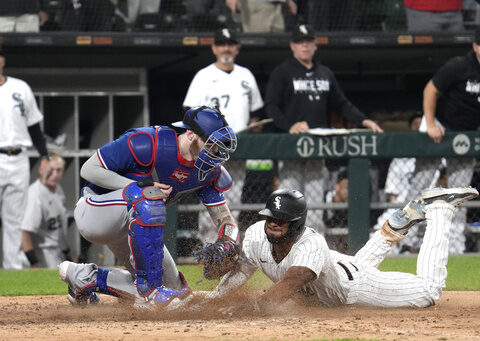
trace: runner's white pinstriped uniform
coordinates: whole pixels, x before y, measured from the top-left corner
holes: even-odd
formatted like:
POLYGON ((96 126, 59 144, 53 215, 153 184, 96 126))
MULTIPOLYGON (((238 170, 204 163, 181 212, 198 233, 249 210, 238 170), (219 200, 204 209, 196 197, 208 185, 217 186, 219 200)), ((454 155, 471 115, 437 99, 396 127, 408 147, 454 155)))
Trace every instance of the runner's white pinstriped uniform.
POLYGON ((382 307, 400 307, 411 306, 424 307, 432 305, 439 299, 447 277, 448 241, 455 206, 450 203, 437 201, 426 205, 425 212, 427 227, 417 262, 417 275, 398 272, 383 272, 376 269, 393 246, 379 230, 355 256, 344 255, 329 249, 323 236, 308 227, 296 240, 288 254, 278 264, 274 259, 272 252, 272 244, 267 238, 265 231, 265 221, 257 222, 247 230, 243 244, 243 249, 251 264, 243 264, 239 271, 228 273, 210 296, 215 297, 221 295, 241 285, 259 268, 275 283, 283 280, 288 270, 293 267, 303 267, 315 272, 316 278, 302 287, 302 292, 313 302, 329 306, 348 304, 355 304, 382 307))

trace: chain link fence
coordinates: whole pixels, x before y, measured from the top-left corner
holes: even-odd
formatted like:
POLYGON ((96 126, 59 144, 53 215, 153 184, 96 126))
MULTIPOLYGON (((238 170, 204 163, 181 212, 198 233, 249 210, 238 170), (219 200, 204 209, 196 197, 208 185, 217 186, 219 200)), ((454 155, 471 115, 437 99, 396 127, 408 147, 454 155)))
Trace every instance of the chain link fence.
MULTIPOLYGON (((209 32, 221 27, 228 27, 240 32, 244 30, 247 1, 240 1, 241 6, 233 10, 227 6, 225 0, 1 0, 0 5, 0 32, 68 31, 105 31, 128 32, 132 31, 171 32, 209 32)), ((297 23, 311 24, 317 31, 338 31, 397 32, 407 30, 403 0, 296 0, 295 10, 281 2, 271 3, 271 6, 279 6, 284 24, 278 31, 289 31, 297 23)), ((464 0, 462 13, 466 30, 474 28, 480 20, 478 6, 474 0, 464 0)))
MULTIPOLYGON (((243 231, 251 224, 262 219, 256 213, 263 208, 267 197, 275 188, 286 188, 297 189, 306 195, 309 210, 306 224, 325 236, 330 247, 341 252, 346 252, 348 247, 348 159, 278 160, 265 160, 230 160, 226 166, 234 181, 232 188, 225 193, 229 206, 243 231)), ((419 198, 421 189, 434 186, 443 187, 471 186, 480 188, 480 160, 467 158, 456 159, 398 158, 370 160, 369 178, 370 196, 370 233, 377 231, 395 210, 402 207, 410 200, 419 198), (415 164, 423 162, 432 165, 432 176, 420 174, 424 188, 415 188, 415 164), (471 165, 468 170, 466 164, 471 165)), ((179 257, 191 257, 192 247, 216 240, 216 232, 204 208, 193 195, 182 200, 179 206, 177 252, 179 257)), ((462 205, 454 219, 451 233, 450 246, 451 255, 466 252, 480 252, 480 200, 475 200, 462 205)), ((416 254, 422 242, 425 225, 421 223, 412 229, 405 240, 395 248, 394 253, 403 254, 416 254)))

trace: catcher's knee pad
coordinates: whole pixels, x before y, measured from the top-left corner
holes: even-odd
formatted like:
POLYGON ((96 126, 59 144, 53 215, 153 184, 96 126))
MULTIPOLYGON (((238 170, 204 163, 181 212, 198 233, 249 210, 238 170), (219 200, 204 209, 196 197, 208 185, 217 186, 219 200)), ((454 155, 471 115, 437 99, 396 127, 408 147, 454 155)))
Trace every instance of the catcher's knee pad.
POLYGON ((164 200, 166 197, 162 190, 151 185, 153 183, 138 182, 132 183, 125 187, 122 195, 127 203, 127 210, 133 209, 132 214, 132 218, 139 224, 145 226, 164 226, 166 221, 166 210, 164 200))
POLYGON ((164 254, 163 251, 164 244, 163 237, 163 227, 166 221, 166 209, 163 200, 165 196, 161 190, 152 186, 144 186, 143 183, 132 183, 125 188, 124 195, 128 208, 132 209, 130 226, 129 230, 130 244, 137 280, 137 289, 142 296, 149 295, 152 290, 162 285, 163 270, 162 266, 164 254))

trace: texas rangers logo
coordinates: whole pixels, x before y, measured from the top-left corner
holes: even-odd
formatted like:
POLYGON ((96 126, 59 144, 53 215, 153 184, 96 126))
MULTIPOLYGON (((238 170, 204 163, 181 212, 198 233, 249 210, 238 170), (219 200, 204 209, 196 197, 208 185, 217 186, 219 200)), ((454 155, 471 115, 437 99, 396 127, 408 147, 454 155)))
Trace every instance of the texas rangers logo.
POLYGON ((280 200, 280 196, 276 196, 274 202, 275 206, 277 210, 280 210, 281 206, 280 200))
POLYGON ((170 178, 181 183, 185 183, 190 175, 190 173, 186 171, 176 168, 170 176, 169 178, 170 178))

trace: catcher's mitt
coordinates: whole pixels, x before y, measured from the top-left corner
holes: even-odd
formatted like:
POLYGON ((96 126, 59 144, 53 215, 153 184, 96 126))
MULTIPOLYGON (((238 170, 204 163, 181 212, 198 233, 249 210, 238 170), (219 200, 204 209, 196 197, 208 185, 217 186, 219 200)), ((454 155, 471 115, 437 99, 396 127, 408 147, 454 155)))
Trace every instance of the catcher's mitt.
POLYGON ((205 278, 209 280, 217 279, 224 275, 228 272, 235 268, 239 260, 243 254, 240 246, 230 241, 218 241, 216 242, 207 244, 203 249, 194 252, 194 256, 197 261, 204 264, 204 269, 203 273, 205 278))

